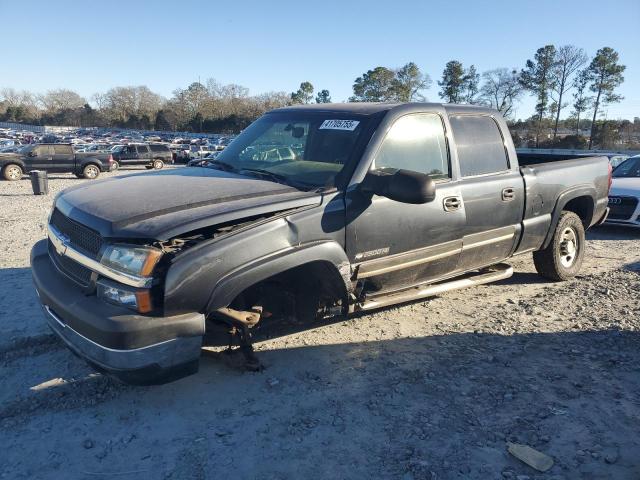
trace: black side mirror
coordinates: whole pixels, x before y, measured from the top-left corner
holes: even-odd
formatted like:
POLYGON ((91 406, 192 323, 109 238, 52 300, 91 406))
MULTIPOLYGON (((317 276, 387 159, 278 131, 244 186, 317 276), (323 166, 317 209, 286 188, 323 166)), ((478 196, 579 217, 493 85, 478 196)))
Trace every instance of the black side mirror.
POLYGON ((33 150, 28 153, 29 158, 30 157, 36 157, 37 155, 37 151, 35 150, 33 150))
POLYGON ((399 202, 413 204, 422 204, 430 202, 434 200, 436 195, 436 190, 435 183, 429 175, 423 173, 407 170, 374 170, 369 172, 362 183, 362 191, 376 194, 399 202))

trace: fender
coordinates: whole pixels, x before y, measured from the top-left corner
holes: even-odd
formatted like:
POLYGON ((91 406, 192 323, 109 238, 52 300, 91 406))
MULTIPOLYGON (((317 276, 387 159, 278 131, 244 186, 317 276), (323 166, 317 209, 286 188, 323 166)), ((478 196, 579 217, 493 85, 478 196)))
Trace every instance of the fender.
POLYGON ((22 169, 24 173, 27 173, 27 169, 25 164, 23 160, 19 157, 14 157, 4 158, 0 157, 0 170, 6 166, 6 165, 13 164, 19 165, 22 169))
POLYGON ((99 168, 101 171, 105 171, 105 169, 104 162, 100 159, 96 157, 84 157, 78 165, 79 170, 82 171, 83 168, 88 164, 96 164, 99 168))
POLYGON ((351 290, 350 278, 351 274, 350 264, 346 254, 342 247, 336 241, 321 241, 296 246, 276 252, 272 255, 244 265, 236 269, 221 279, 216 285, 213 290, 207 306, 207 311, 212 311, 229 305, 242 291, 251 286, 270 277, 295 267, 314 262, 325 262, 333 266, 345 284, 345 292, 351 290))
MULTIPOLYGON (((585 196, 591 198, 592 204, 591 217, 592 217, 596 209, 596 204, 597 192, 593 186, 585 185, 579 185, 566 190, 559 195, 553 210, 549 230, 543 244, 539 249, 543 249, 548 246, 552 239, 561 214, 567 204, 572 200, 576 198, 585 196)), ((591 225, 594 218, 590 218, 587 223, 587 227, 591 225)))

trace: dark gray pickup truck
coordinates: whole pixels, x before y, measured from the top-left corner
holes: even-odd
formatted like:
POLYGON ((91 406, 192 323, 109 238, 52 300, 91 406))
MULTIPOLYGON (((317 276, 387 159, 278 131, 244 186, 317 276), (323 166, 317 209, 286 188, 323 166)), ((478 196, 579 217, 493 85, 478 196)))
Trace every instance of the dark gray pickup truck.
POLYGON ((42 170, 52 173, 73 173, 79 178, 96 179, 101 172, 110 171, 114 166, 114 162, 110 153, 89 152, 75 152, 71 144, 46 144, 42 143, 23 146, 16 153, 0 154, 0 171, 4 179, 10 181, 20 180, 24 174, 32 170, 42 170))
POLYGON ((221 327, 236 337, 249 368, 259 368, 251 346, 251 328, 264 327, 289 314, 304 323, 432 296, 452 289, 504 279, 513 271, 504 261, 513 256, 532 252, 538 273, 553 280, 565 280, 578 273, 585 251, 585 229, 605 219, 611 174, 606 157, 568 158, 547 162, 533 154, 517 158, 505 121, 496 111, 480 107, 431 104, 375 104, 355 103, 291 107, 272 111, 255 122, 204 168, 196 167, 127 175, 70 188, 57 196, 48 227, 48 238, 34 245, 31 260, 34 281, 48 324, 74 351, 94 365, 132 383, 154 383, 177 378, 197 371, 204 335, 221 327))

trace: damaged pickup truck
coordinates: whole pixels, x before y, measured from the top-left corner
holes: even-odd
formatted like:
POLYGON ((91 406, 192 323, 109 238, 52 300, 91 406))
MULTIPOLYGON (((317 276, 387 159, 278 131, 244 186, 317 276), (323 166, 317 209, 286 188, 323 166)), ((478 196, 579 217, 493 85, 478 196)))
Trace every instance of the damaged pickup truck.
POLYGON ((93 365, 131 383, 153 383, 167 381, 197 372, 204 334, 221 326, 236 338, 250 368, 260 367, 251 348, 251 329, 284 314, 304 322, 428 297, 453 289, 509 278, 513 270, 503 262, 513 256, 532 252, 537 271, 546 278, 563 281, 577 274, 585 253, 585 229, 605 219, 611 174, 606 157, 554 158, 552 162, 534 155, 517 156, 507 127, 499 112, 482 107, 430 104, 377 104, 355 103, 289 107, 272 111, 257 120, 206 166, 126 175, 69 188, 57 196, 48 225, 48 238, 33 246, 31 261, 34 281, 48 324, 72 350, 93 365))

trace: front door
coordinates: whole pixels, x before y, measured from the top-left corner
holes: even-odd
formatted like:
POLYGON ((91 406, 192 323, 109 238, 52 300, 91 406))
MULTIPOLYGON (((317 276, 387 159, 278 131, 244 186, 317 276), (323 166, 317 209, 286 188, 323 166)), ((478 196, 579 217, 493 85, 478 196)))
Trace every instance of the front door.
POLYGON ((360 281, 365 293, 381 293, 443 277, 456 270, 462 244, 462 237, 465 224, 465 213, 459 201, 461 194, 459 185, 452 176, 443 120, 440 113, 412 113, 399 118, 391 127, 375 155, 371 169, 404 169, 430 174, 436 183, 436 200, 420 205, 401 203, 384 197, 363 193, 359 188, 350 188, 347 192, 347 213, 346 246, 349 259, 355 266, 355 278, 360 281))
POLYGON ((523 217, 524 195, 524 182, 517 166, 510 164, 504 137, 508 132, 503 133, 495 119, 488 115, 462 114, 452 115, 449 119, 455 140, 460 171, 460 186, 466 214, 466 225, 463 240, 463 248, 459 265, 459 270, 467 270, 486 266, 500 262, 510 256, 520 235, 520 223, 523 217))
POLYGON ((32 150, 27 162, 26 163, 28 170, 43 170, 48 172, 53 170, 53 146, 47 145, 38 145, 32 150))

